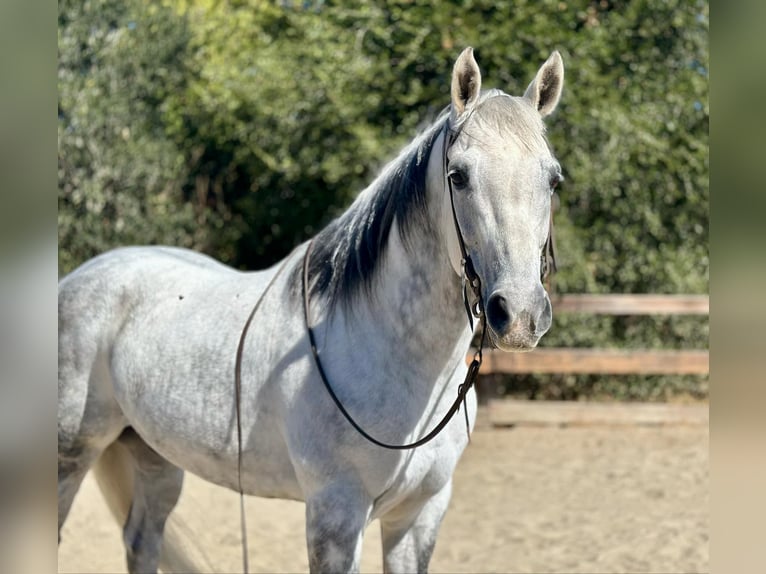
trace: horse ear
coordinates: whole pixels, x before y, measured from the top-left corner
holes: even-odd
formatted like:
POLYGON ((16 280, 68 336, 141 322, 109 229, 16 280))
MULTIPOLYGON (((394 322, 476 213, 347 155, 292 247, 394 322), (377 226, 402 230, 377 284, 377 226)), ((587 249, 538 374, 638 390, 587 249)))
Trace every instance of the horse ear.
POLYGON ((524 95, 534 106, 540 113, 543 118, 554 111, 559 101, 563 86, 564 74, 564 69, 562 59, 558 51, 554 51, 538 71, 534 79, 529 85, 524 95))
POLYGON ((452 75, 451 90, 452 108, 453 120, 472 108, 479 96, 481 87, 481 74, 477 63, 473 54, 473 48, 467 46, 457 59, 454 65, 452 75))

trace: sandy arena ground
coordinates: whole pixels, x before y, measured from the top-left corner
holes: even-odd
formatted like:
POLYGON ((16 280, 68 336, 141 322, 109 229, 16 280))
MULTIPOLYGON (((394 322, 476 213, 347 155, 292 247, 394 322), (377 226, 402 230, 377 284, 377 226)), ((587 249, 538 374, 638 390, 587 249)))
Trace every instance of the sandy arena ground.
MULTIPOLYGON (((589 426, 569 428, 523 426, 512 429, 479 429, 457 468, 452 502, 440 534, 431 566, 431 572, 607 572, 707 572, 709 567, 709 435, 706 425, 652 427, 630 426, 589 426)), ((88 475, 73 506, 59 546, 59 572, 126 572, 119 530, 105 506, 94 480, 88 475)), ((208 484, 187 474, 179 511, 218 572, 241 572, 238 494, 208 484)), ((251 572, 308 572, 304 541, 303 504, 251 498, 246 501, 251 572)), ((378 526, 372 523, 365 538, 362 565, 363 572, 379 572, 382 567, 378 526)))

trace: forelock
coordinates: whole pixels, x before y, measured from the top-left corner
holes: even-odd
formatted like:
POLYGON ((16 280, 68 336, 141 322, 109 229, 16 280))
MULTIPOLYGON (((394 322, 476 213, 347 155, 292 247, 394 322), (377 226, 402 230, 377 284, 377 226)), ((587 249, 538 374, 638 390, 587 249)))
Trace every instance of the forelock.
POLYGON ((469 135, 480 141, 487 141, 493 137, 511 137, 518 141, 522 146, 530 151, 539 153, 548 150, 549 146, 545 134, 545 126, 540 115, 526 99, 509 95, 499 90, 489 90, 482 95, 472 116, 468 120, 464 129, 469 135))

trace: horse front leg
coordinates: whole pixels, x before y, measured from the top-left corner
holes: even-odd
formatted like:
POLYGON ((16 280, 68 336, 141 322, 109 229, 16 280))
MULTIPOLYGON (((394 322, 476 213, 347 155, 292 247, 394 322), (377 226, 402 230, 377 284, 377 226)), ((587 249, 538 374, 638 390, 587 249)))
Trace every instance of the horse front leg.
POLYGON ((364 530, 372 508, 372 501, 359 485, 340 482, 335 482, 309 497, 306 503, 306 532, 310 573, 321 574, 353 573, 359 571, 364 530))
POLYGON ((381 519, 381 529, 384 564, 385 574, 402 573, 426 573, 434 549, 439 528, 448 506, 451 495, 451 480, 437 494, 423 502, 410 503, 395 509, 381 519))

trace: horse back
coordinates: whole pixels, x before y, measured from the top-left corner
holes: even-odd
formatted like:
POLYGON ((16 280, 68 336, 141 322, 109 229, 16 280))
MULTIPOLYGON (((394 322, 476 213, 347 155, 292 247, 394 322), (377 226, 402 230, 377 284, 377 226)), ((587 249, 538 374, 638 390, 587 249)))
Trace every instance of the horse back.
POLYGON ((202 331, 208 344, 214 344, 216 339, 226 339, 227 343, 239 334, 252 305, 261 295, 277 268, 247 273, 238 271, 207 256, 186 249, 167 247, 126 247, 107 252, 85 263, 60 281, 58 293, 59 313, 59 335, 72 330, 87 331, 101 345, 113 343, 133 325, 140 327, 140 333, 134 333, 138 338, 179 337, 189 340, 202 331))
POLYGON ((100 356, 108 359, 107 373, 112 379, 120 375, 126 380, 140 380, 142 385, 150 383, 153 378, 211 377, 212 372, 228 368, 221 359, 232 356, 240 333, 253 302, 260 297, 272 274, 271 270, 253 273, 239 272, 208 257, 185 249, 161 247, 132 247, 116 249, 92 259, 61 280, 59 284, 59 348, 60 374, 76 363, 84 370, 100 356))

